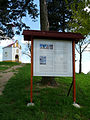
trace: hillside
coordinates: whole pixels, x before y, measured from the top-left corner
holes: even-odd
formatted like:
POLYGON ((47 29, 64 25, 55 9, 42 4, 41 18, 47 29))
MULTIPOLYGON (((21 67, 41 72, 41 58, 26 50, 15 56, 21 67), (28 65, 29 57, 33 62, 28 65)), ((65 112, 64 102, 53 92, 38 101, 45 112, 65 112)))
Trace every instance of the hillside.
POLYGON ((56 80, 58 84, 56 87, 46 86, 42 86, 40 83, 41 77, 33 77, 33 101, 35 104, 35 106, 33 106, 27 107, 27 104, 30 100, 30 64, 27 64, 20 68, 19 69, 19 70, 8 82, 5 86, 5 88, 3 92, 3 95, 0 95, 0 120, 90 120, 90 75, 80 74, 76 74, 76 84, 77 88, 76 90, 77 100, 76 100, 81 106, 81 108, 79 109, 72 106, 73 102, 72 94, 72 90, 69 97, 67 97, 68 90, 72 81, 72 78, 62 77, 57 77, 56 80))

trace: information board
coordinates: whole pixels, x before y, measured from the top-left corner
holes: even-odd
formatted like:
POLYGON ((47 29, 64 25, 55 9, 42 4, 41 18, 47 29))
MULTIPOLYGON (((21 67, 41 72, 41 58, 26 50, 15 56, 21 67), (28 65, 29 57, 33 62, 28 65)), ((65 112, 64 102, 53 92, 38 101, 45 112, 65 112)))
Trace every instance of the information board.
POLYGON ((71 78, 72 74, 72 41, 66 40, 52 40, 38 39, 34 39, 33 42, 33 76, 70 76, 71 78))

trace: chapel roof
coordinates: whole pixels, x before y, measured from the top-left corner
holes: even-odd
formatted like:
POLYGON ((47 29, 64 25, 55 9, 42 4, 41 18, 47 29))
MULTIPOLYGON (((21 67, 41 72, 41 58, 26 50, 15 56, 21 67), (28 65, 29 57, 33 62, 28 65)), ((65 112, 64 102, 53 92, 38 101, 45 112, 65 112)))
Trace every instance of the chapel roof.
POLYGON ((17 42, 19 41, 17 39, 14 43, 10 44, 7 46, 3 47, 3 49, 8 47, 12 47, 12 45, 13 45, 17 42))

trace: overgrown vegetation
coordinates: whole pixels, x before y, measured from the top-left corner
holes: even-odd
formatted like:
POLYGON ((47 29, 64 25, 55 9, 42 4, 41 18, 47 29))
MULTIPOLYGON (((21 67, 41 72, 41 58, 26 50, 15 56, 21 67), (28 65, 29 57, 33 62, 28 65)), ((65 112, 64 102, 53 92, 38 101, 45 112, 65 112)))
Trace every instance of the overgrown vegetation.
POLYGON ((26 64, 24 67, 20 68, 18 73, 13 77, 10 79, 6 86, 2 96, 0 96, 0 119, 3 120, 89 120, 90 118, 90 77, 89 75, 81 74, 76 74, 77 95, 77 103, 79 103, 82 107, 79 109, 72 106, 73 101, 72 94, 72 90, 69 97, 67 97, 67 93, 71 82, 72 82, 72 78, 62 77, 57 77, 56 80, 58 84, 56 87, 45 86, 41 86, 39 81, 41 80, 41 77, 33 77, 33 101, 35 104, 35 106, 33 106, 27 107, 27 104, 30 100, 30 64, 26 64))

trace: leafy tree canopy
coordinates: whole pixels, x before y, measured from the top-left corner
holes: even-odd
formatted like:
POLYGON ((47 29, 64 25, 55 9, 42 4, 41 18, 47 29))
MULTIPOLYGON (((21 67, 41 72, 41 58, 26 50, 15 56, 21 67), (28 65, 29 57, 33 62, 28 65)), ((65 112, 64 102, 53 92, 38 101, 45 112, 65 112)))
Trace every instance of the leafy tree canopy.
MULTIPOLYGON (((86 39, 88 38, 86 37, 90 35, 90 26, 89 28, 90 24, 90 12, 84 8, 88 7, 90 10, 89 6, 90 8, 89 0, 80 0, 78 3, 77 0, 74 0, 73 4, 71 6, 72 14, 71 18, 72 18, 69 22, 69 27, 70 25, 71 29, 70 31, 74 32, 78 32, 82 34, 87 38, 83 40, 83 39, 80 40, 76 46, 76 49, 80 56, 79 65, 79 73, 83 72, 82 71, 82 54, 88 46, 90 43, 90 39, 86 39)), ((66 0, 67 2, 68 4, 68 1, 66 0)))
POLYGON ((88 7, 90 7, 89 2, 88 0, 87 1, 85 0, 81 1, 83 0, 80 0, 78 3, 77 0, 74 0, 73 4, 71 6, 72 11, 72 15, 71 18, 72 18, 69 22, 69 26, 72 28, 71 31, 76 32, 82 33, 84 36, 90 35, 90 11, 89 13, 87 9, 85 10, 86 7, 90 8, 88 7))
MULTIPOLYGON (((15 32, 18 34, 19 34, 23 27, 26 28, 30 28, 24 23, 23 23, 22 19, 24 16, 25 18, 28 13, 29 15, 32 19, 36 19, 36 18, 38 15, 37 5, 32 2, 35 0, 0 0, 0 30, 4 32, 4 34, 5 34, 10 37, 12 38, 14 34, 12 30, 12 23, 14 24, 18 31, 15 32)), ((1 31, 0 33, 2 33, 1 31)))
POLYGON ((48 16, 50 28, 50 30, 59 31, 59 30, 65 32, 65 30, 70 31, 72 30, 74 32, 79 32, 83 34, 84 35, 89 34, 90 30, 90 13, 86 11, 85 12, 85 8, 86 6, 90 7, 89 2, 89 0, 85 1, 87 0, 47 0, 48 16))
POLYGON ((72 11, 71 11, 70 7, 73 2, 73 0, 68 0, 68 4, 65 0, 47 0, 48 15, 49 22, 50 28, 50 30, 56 31, 60 31, 59 30, 63 32, 65 32, 66 28, 67 30, 69 26, 68 25, 69 20, 70 20, 72 15, 72 11))

